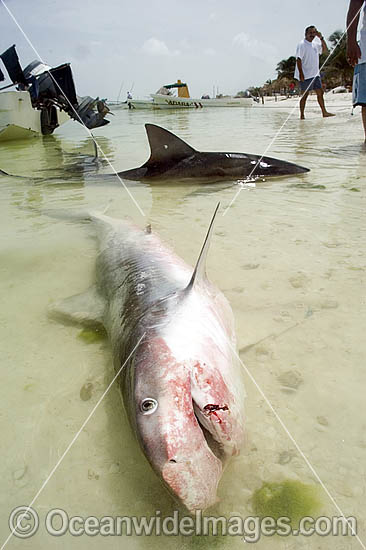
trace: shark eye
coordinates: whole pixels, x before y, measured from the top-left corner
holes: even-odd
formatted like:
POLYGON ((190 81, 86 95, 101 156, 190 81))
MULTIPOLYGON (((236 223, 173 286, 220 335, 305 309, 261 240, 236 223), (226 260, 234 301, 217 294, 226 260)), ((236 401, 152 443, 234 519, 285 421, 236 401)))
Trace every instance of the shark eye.
POLYGON ((146 398, 141 402, 140 407, 140 409, 143 414, 148 415, 153 413, 157 410, 158 406, 158 403, 155 399, 151 398, 146 398))

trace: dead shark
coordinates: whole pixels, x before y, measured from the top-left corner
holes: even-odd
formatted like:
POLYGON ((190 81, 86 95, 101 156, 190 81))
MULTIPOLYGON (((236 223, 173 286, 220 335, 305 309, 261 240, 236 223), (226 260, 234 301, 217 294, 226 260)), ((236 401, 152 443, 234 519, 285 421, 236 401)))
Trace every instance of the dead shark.
POLYGON ((146 130, 151 152, 149 159, 140 167, 117 173, 123 179, 138 181, 145 180, 186 179, 184 178, 233 179, 244 178, 250 176, 256 177, 279 176, 307 173, 309 169, 292 163, 269 157, 243 153, 215 152, 201 152, 196 150, 177 136, 165 129, 153 124, 145 124, 146 130))
POLYGON ((242 371, 235 351, 235 337, 232 311, 226 298, 206 277, 205 263, 213 228, 213 218, 195 268, 190 267, 172 251, 149 229, 145 231, 125 221, 118 220, 99 213, 92 213, 87 216, 96 229, 99 243, 95 286, 85 294, 72 297, 53 306, 50 313, 56 319, 105 328, 110 339, 115 369, 119 370, 139 342, 139 345, 123 368, 119 378, 124 404, 130 423, 144 454, 154 470, 173 496, 191 512, 209 507, 217 501, 217 487, 227 460, 233 455, 238 454, 244 438, 244 386, 242 382, 242 371))

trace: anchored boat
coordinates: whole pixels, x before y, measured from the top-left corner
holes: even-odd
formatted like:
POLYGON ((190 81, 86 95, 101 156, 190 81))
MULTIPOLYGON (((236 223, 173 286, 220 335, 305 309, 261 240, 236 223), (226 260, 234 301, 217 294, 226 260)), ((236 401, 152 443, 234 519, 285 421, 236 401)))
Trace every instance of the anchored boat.
MULTIPOLYGON (((102 126, 110 122, 104 118, 109 111, 104 101, 98 98, 94 99, 88 96, 82 97, 77 97, 70 64, 66 64, 53 68, 37 60, 22 69, 14 45, 0 55, 0 56, 13 84, 0 88, 0 141, 19 139, 40 135, 52 134, 56 128, 71 118, 83 124, 90 129, 102 126), (16 90, 9 90, 15 86, 16 90)), ((4 75, 0 69, 0 82, 5 80, 4 75)))
POLYGON ((199 109, 209 107, 248 107, 252 106, 253 101, 251 97, 246 98, 240 97, 223 96, 212 98, 203 95, 200 99, 191 98, 189 92, 187 84, 178 80, 177 83, 165 85, 154 94, 150 94, 151 99, 141 100, 129 99, 127 102, 129 109, 177 109, 184 108, 199 109), (178 89, 178 96, 172 94, 172 89, 178 89))

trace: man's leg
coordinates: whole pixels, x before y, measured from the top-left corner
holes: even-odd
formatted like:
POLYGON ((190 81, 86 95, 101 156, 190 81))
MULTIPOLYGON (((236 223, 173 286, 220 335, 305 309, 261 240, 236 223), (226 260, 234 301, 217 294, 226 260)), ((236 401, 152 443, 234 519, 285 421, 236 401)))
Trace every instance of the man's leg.
POLYGON ((326 110, 324 100, 324 93, 321 87, 317 89, 315 89, 317 96, 318 103, 322 111, 322 112, 323 117, 327 117, 336 116, 332 113, 330 113, 326 110))
POLYGON ((299 103, 300 109, 300 119, 305 119, 305 118, 304 114, 306 101, 309 94, 308 90, 307 92, 304 92, 299 103))
POLYGON ((365 144, 366 142, 366 106, 362 106, 362 118, 364 130, 365 138, 365 144))

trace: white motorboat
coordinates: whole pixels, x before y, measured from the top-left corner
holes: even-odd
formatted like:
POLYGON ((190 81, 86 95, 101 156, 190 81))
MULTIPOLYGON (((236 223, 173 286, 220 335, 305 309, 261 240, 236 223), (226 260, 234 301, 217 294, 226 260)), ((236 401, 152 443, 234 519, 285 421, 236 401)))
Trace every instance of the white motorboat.
POLYGON ((122 102, 120 101, 112 101, 108 100, 107 103, 107 105, 111 110, 124 109, 128 108, 127 101, 122 102))
MULTIPOLYGON (((52 134, 56 128, 71 118, 83 124, 88 128, 92 129, 110 123, 104 118, 109 110, 104 101, 87 96, 83 97, 77 97, 70 65, 66 64, 52 68, 38 61, 33 61, 23 70, 20 65, 14 45, 0 55, 11 80, 12 84, 0 88, 0 141, 22 139, 34 136, 52 134), (8 90, 16 86, 15 90, 8 90)), ((0 69, 0 82, 5 80, 4 75, 0 69)))
POLYGON ((195 99, 190 97, 187 84, 178 80, 176 83, 163 86, 156 94, 150 94, 150 98, 145 100, 133 99, 126 100, 130 109, 178 109, 183 108, 200 109, 208 107, 251 107, 253 103, 252 97, 242 97, 222 96, 211 98, 204 96, 199 99, 195 99), (178 88, 178 96, 173 95, 171 91, 172 88, 178 88))

